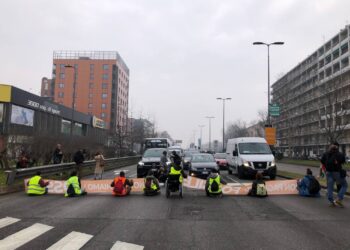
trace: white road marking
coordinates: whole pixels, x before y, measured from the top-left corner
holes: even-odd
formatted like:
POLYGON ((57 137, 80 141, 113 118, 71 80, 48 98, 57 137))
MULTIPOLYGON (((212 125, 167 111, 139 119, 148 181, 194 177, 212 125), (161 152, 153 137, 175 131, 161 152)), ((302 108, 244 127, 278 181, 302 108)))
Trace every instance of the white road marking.
POLYGON ((125 173, 129 172, 129 170, 114 170, 114 174, 117 175, 121 174, 119 173, 123 171, 125 173))
POLYGON ((136 177, 136 172, 135 174, 131 174, 130 177, 136 177))
POLYGON ((137 245, 129 243, 118 241, 112 246, 111 250, 143 250, 144 248, 144 246, 137 245))
POLYGON ((31 226, 11 235, 7 237, 2 240, 0 240, 0 249, 3 250, 12 250, 17 248, 23 245, 37 237, 52 229, 54 227, 38 223, 36 223, 31 226))
POLYGON ((0 220, 0 228, 2 228, 17 222, 21 220, 19 219, 18 219, 10 217, 6 217, 1 219, 0 220))
POLYGON ((236 183, 240 183, 240 182, 228 176, 224 176, 227 178, 235 182, 236 183))
POLYGON ((94 235, 91 235, 83 233, 73 231, 60 240, 46 250, 77 250, 84 246, 93 236, 94 235))

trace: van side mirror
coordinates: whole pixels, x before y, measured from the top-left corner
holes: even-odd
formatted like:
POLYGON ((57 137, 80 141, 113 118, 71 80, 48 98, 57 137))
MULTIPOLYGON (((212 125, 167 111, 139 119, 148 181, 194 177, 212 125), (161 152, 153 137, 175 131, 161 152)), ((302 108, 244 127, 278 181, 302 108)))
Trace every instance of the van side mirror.
POLYGON ((234 150, 232 154, 234 155, 232 156, 238 156, 238 154, 236 150, 234 150))

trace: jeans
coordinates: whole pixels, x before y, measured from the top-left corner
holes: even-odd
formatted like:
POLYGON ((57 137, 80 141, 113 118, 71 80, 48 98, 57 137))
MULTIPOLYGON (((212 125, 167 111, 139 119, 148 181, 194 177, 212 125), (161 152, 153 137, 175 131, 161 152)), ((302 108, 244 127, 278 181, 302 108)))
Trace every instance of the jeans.
POLYGON ((327 179, 327 191, 328 199, 331 203, 332 202, 335 200, 333 198, 334 184, 341 185, 341 187, 338 193, 338 199, 342 201, 347 190, 348 185, 346 180, 346 176, 345 178, 343 178, 340 176, 340 172, 328 172, 326 173, 327 179))

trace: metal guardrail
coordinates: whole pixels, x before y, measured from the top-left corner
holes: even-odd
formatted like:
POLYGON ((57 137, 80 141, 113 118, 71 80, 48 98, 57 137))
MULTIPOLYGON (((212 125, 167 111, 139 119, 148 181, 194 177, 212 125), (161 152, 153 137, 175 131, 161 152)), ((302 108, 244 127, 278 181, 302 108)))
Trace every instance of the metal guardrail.
MULTIPOLYGON (((30 177, 36 174, 39 170, 43 176, 51 174, 58 174, 64 172, 75 170, 77 166, 74 161, 69 163, 56 164, 40 166, 28 168, 20 169, 8 170, 4 172, 7 174, 7 179, 6 181, 7 185, 13 184, 15 180, 23 178, 30 177)), ((141 156, 133 156, 131 157, 111 158, 105 159, 105 170, 113 169, 130 165, 135 164, 139 161, 141 156)), ((90 160, 88 161, 84 161, 81 166, 82 169, 89 167, 94 167, 97 161, 94 160, 90 160)))

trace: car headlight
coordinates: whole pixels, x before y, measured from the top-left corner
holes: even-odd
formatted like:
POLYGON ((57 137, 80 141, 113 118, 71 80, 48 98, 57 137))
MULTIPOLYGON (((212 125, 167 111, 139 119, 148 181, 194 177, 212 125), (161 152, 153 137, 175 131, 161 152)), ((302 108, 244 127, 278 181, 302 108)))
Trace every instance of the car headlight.
POLYGON ((275 160, 272 160, 272 162, 270 164, 271 167, 275 167, 276 165, 276 164, 275 160))
POLYGON ((184 160, 184 163, 188 163, 189 161, 188 160, 184 160))
POLYGON ((138 166, 143 166, 144 164, 141 160, 138 164, 138 166))
POLYGON ((248 161, 244 161, 243 164, 243 166, 248 167, 250 167, 250 165, 248 161))

